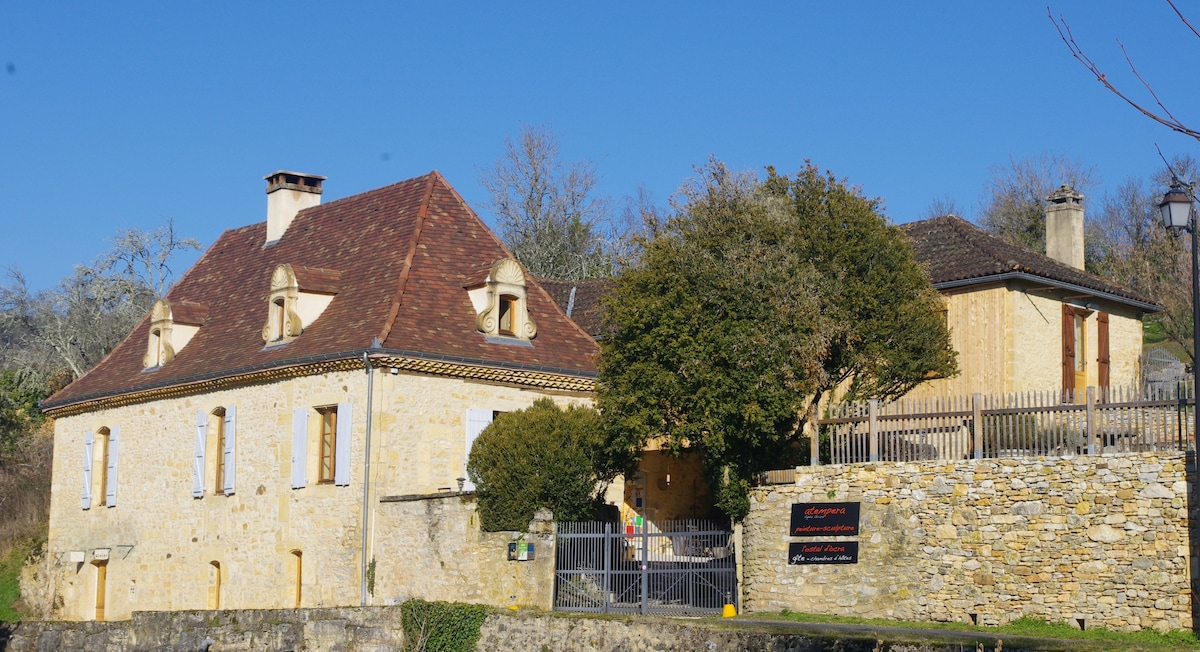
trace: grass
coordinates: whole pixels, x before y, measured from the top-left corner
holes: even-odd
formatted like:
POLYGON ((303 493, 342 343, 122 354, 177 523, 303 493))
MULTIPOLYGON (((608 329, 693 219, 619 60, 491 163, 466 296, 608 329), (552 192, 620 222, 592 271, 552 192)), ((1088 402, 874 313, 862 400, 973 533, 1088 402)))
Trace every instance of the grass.
MULTIPOLYGON (((1034 638, 1078 641, 1080 645, 1075 649, 1106 650, 1122 650, 1132 652, 1162 652, 1184 650, 1200 650, 1200 638, 1191 632, 1175 631, 1164 634, 1149 629, 1130 633, 1099 629, 1080 630, 1067 624, 1054 624, 1031 618, 1024 617, 1002 626, 974 626, 963 623, 940 623, 895 621, 884 619, 870 619, 831 615, 794 613, 786 610, 778 615, 783 620, 813 624, 847 624, 925 630, 932 632, 943 631, 955 631, 985 634, 1001 640, 1005 638, 1034 638)), ((763 617, 757 613, 748 617, 763 617)))
POLYGON ((21 620, 21 614, 16 608, 16 603, 20 597, 19 584, 19 578, 21 569, 29 552, 29 547, 19 546, 13 548, 6 557, 0 560, 0 622, 16 622, 21 620))
POLYGON ((1143 327, 1143 348, 1148 351, 1152 347, 1162 347, 1178 359, 1182 361, 1186 361, 1190 358, 1183 346, 1168 337, 1165 331, 1160 323, 1153 321, 1145 321, 1143 327))

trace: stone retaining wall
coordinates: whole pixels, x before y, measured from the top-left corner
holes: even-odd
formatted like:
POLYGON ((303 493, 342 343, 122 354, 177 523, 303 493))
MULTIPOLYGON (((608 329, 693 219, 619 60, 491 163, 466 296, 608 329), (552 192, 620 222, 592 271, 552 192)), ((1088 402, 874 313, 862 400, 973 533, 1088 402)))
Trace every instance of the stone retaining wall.
MULTIPOLYGON (((6 640, 4 623, 0 623, 0 650, 7 652, 190 652, 206 649, 212 652, 274 652, 312 650, 327 652, 388 652, 403 649, 400 607, 241 611, 133 612, 131 621, 105 622, 50 621, 20 623, 6 640)), ((1001 644, 995 637, 911 632, 828 632, 806 626, 754 624, 717 624, 710 622, 628 617, 595 618, 524 612, 490 614, 483 625, 477 651, 520 650, 566 652, 605 652, 614 650, 672 652, 693 652, 697 650, 799 652, 960 652, 964 649, 1015 652, 1041 648, 1010 639, 1001 644)))
POLYGON ((921 621, 951 621, 1002 624, 1026 615, 1055 622, 1128 631, 1151 627, 1162 631, 1193 628, 1192 549, 1188 518, 1191 487, 1183 453, 1142 454, 1025 460, 984 460, 827 466, 800 470, 795 485, 755 488, 744 527, 744 609, 750 612, 787 610, 921 621), (789 537, 790 509, 795 502, 861 502, 860 536, 816 538, 859 542, 859 563, 842 565, 789 565, 789 543, 815 539, 789 537))

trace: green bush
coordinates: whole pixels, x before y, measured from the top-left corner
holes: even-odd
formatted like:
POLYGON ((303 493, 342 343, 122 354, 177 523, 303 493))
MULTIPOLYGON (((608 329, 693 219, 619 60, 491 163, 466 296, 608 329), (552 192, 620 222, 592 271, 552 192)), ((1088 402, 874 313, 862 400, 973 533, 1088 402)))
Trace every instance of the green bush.
POLYGON ((471 450, 467 469, 470 479, 476 485, 481 524, 486 531, 525 530, 538 508, 549 508, 560 521, 589 520, 594 517, 602 496, 602 483, 612 479, 613 473, 601 468, 596 461, 602 444, 599 415, 593 408, 573 405, 564 410, 544 397, 525 410, 502 414, 478 436, 471 450))
POLYGON ((490 609, 484 605, 444 602, 429 602, 414 598, 402 604, 401 609, 403 630, 405 638, 405 649, 410 652, 468 652, 474 650, 481 631, 481 627, 490 609))

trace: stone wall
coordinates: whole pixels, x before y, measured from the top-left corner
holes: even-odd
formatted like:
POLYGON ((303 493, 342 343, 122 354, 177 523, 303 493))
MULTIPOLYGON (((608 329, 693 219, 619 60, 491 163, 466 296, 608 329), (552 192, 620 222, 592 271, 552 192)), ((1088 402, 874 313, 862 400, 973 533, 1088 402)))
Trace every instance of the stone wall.
POLYGON ((474 494, 454 494, 384 498, 378 508, 375 536, 376 566, 374 604, 395 605, 412 598, 467 602, 501 606, 553 608, 555 527, 548 511, 541 511, 530 524, 528 533, 481 531, 474 494), (507 548, 520 537, 534 548, 533 560, 508 561, 507 548))
MULTIPOLYGON (((17 625, 5 644, 4 623, 0 623, 0 649, 9 652, 190 652, 207 649, 211 652, 280 652, 298 650, 385 652, 403 649, 400 607, 244 611, 136 612, 128 622, 28 622, 17 625)), ((692 652, 696 650, 818 652, 957 652, 980 649, 1016 652, 1047 648, 1008 638, 1001 643, 993 636, 928 632, 878 632, 869 628, 833 631, 810 625, 721 624, 649 618, 569 616, 522 612, 490 614, 483 625, 476 650, 553 650, 557 652, 607 652, 613 650, 653 650, 661 652, 692 652)))
POLYGON ((744 610, 754 612, 783 610, 924 621, 952 621, 1003 624, 1024 615, 1086 627, 1171 630, 1192 628, 1191 545, 1188 514, 1191 488, 1183 453, 1145 453, 1133 455, 1040 459, 840 465, 799 470, 795 485, 755 488, 744 528, 744 610), (861 501, 860 536, 816 539, 859 541, 859 562, 845 565, 789 565, 788 544, 809 539, 789 537, 790 505, 800 502, 861 501))

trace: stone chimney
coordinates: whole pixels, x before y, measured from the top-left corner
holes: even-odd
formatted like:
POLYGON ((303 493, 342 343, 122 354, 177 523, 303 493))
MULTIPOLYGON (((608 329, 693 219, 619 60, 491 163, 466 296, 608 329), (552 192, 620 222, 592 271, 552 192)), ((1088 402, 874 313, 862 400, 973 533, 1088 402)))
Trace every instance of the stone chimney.
POLYGON ((1045 219, 1046 235, 1046 252, 1048 256, 1067 265, 1082 270, 1085 265, 1084 242, 1084 211, 1082 203, 1083 195, 1064 183, 1046 198, 1048 202, 1045 219))
POLYGON ((320 197, 322 193, 322 183, 326 177, 280 170, 264 177, 267 182, 267 243, 271 243, 281 238, 299 211, 320 204, 320 197))

